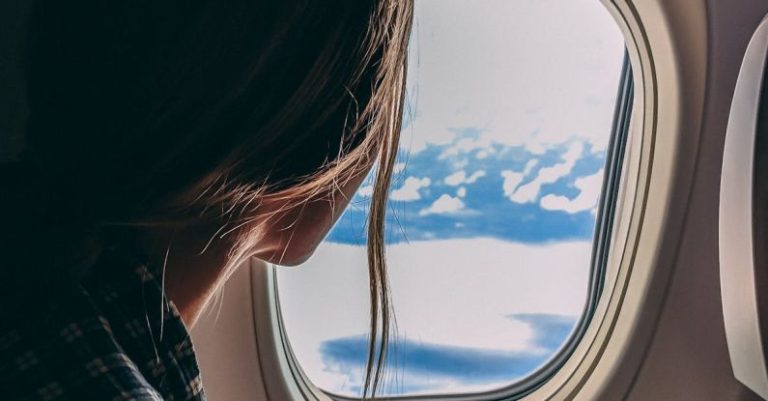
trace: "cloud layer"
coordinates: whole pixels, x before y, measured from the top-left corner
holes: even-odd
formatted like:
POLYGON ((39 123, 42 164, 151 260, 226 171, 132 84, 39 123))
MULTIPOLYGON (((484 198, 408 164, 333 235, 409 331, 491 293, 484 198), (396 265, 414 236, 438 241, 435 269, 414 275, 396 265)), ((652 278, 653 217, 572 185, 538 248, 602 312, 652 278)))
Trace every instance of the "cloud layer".
MULTIPOLYGON (((590 269, 591 244, 587 241, 531 245, 488 239, 423 241, 390 245, 387 251, 392 294, 398 325, 398 338, 412 345, 425 344, 432 347, 425 351, 439 349, 452 350, 471 349, 473 354, 501 353, 515 357, 545 354, 563 340, 564 336, 541 337, 548 332, 535 325, 541 320, 529 321, 526 316, 539 314, 568 317, 569 322, 577 319, 583 308, 590 269)), ((278 286, 285 327, 295 354, 312 381, 327 389, 338 389, 356 383, 350 375, 329 367, 330 360, 320 350, 327 341, 357 337, 366 332, 368 314, 366 250, 361 246, 324 243, 307 263, 299 269, 279 269, 278 286)), ((495 383, 474 378, 472 386, 476 389, 494 387, 495 383)), ((441 385, 469 385, 446 378, 441 385)))
MULTIPOLYGON (((571 332, 575 322, 574 317, 543 314, 510 315, 509 319, 525 322, 534 334, 529 347, 520 351, 474 349, 466 347, 450 346, 408 339, 398 339, 393 344, 388 358, 387 375, 383 387, 382 395, 417 394, 441 393, 456 388, 466 391, 476 388, 500 387, 511 384, 529 374, 552 357, 571 332)), ((325 371, 345 377, 343 385, 329 391, 347 395, 359 395, 367 354, 367 336, 359 335, 325 341, 320 347, 325 371)))

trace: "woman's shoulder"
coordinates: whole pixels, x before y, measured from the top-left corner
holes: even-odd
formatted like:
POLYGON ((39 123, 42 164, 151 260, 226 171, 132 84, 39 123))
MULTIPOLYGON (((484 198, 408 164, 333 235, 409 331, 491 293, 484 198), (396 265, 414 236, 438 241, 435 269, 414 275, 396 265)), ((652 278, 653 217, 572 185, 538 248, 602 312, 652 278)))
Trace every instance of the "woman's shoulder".
POLYGON ((0 399, 27 400, 112 400, 204 399, 199 373, 190 337, 174 306, 165 296, 157 273, 144 264, 110 258, 112 266, 100 266, 79 285, 74 287, 59 299, 13 322, 5 322, 0 328, 0 399))

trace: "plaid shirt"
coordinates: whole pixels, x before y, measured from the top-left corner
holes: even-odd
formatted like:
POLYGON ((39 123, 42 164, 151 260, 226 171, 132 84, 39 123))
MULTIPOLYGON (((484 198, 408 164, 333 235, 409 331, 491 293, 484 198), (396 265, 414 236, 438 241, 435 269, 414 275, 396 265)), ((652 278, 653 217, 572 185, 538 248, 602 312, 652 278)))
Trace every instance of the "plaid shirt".
POLYGON ((141 263, 126 263, 123 259, 124 266, 107 266, 90 275, 66 297, 28 320, 0 329, 0 400, 54 400, 157 401, 205 400, 197 364, 189 335, 175 307, 165 296, 156 274, 141 263))

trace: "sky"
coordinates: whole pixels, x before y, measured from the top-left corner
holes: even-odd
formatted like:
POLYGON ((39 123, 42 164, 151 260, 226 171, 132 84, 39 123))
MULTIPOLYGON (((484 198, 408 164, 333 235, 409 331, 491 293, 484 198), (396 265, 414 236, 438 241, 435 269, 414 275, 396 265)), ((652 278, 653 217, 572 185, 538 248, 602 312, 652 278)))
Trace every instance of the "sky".
MULTIPOLYGON (((624 49, 623 37, 611 16, 598 0, 416 0, 416 19, 409 51, 407 103, 399 161, 391 188, 386 239, 397 331, 385 385, 386 394, 437 394, 491 390, 521 380, 556 354, 580 317, 586 299, 592 238, 624 49)), ((367 179, 342 217, 313 257, 297 268, 279 268, 278 284, 286 331, 299 364, 313 383, 328 392, 358 396, 365 362, 368 311, 365 220, 372 185, 367 179)))

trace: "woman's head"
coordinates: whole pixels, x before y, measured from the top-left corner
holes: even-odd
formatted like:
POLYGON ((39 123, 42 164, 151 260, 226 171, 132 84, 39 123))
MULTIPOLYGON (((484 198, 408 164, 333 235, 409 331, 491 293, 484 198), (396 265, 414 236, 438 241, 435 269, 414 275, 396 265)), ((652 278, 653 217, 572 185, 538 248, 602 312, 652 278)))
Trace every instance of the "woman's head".
MULTIPOLYGON (((50 0, 38 0, 33 12, 29 37, 27 73, 30 114, 26 148, 21 169, 27 177, 10 208, 30 209, 13 217, 4 234, 17 257, 11 262, 21 265, 35 252, 32 238, 68 233, 54 241, 56 258, 87 262, 103 240, 100 233, 125 227, 219 225, 215 238, 233 241, 232 264, 252 255, 288 264, 300 262, 311 253, 374 162, 378 162, 377 185, 369 223, 372 329, 387 338, 389 310, 383 260, 382 225, 386 192, 396 153, 401 118, 406 46, 412 17, 412 0, 286 1, 153 1, 109 2, 88 0, 72 3, 50 0)), ((376 352, 372 346, 369 356, 372 361, 376 352)))

